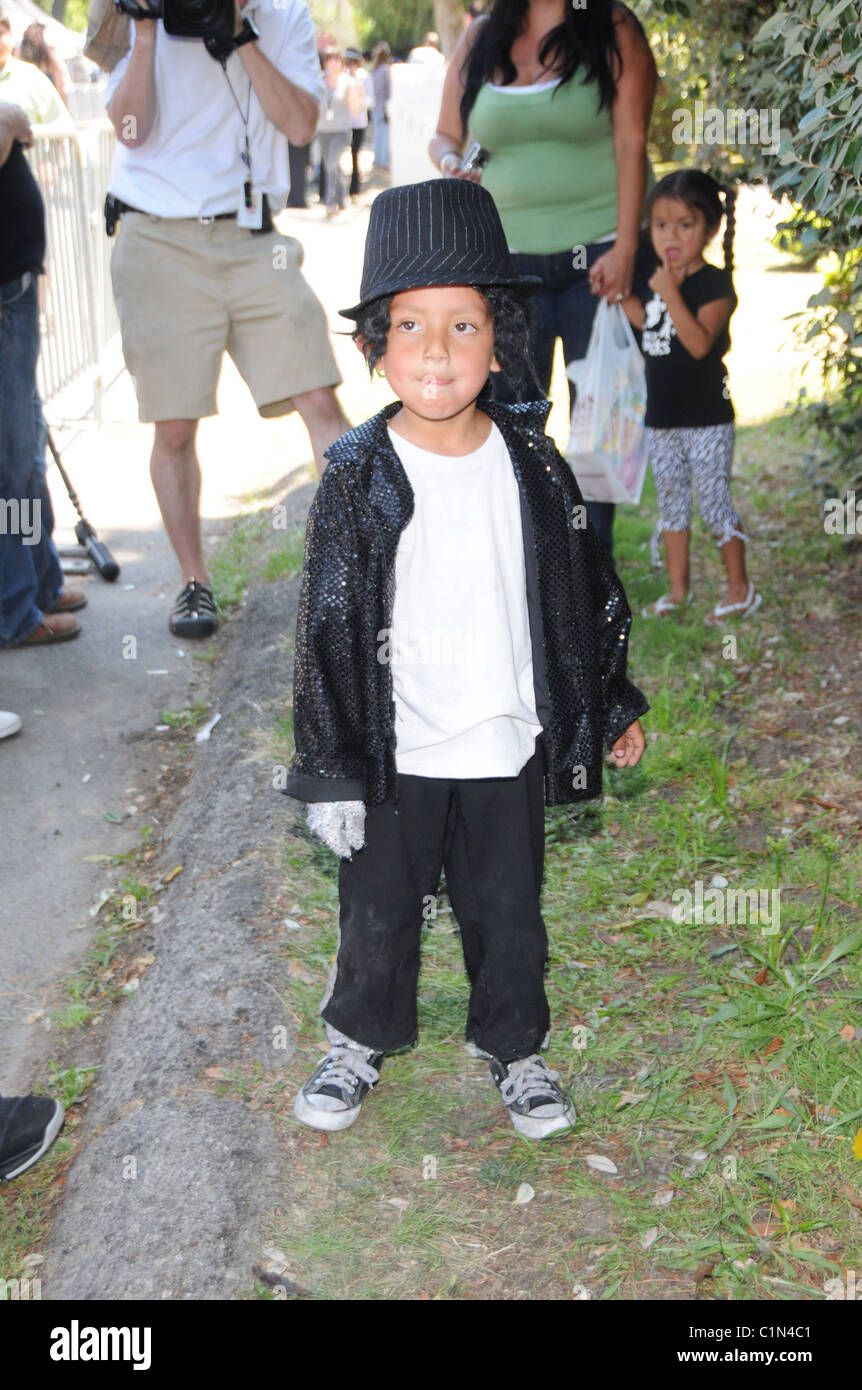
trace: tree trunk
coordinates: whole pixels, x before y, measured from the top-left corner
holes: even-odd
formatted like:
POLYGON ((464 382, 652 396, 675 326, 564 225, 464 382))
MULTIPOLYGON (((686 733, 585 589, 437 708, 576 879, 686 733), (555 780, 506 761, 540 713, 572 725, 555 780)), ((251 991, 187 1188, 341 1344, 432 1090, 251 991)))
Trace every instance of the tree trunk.
POLYGON ((463 31, 463 22, 464 10, 460 0, 433 0, 434 17, 436 28, 440 38, 442 51, 446 57, 450 57, 463 31))
POLYGON ((65 12, 66 8, 66 0, 53 0, 53 3, 51 12, 54 19, 61 23, 64 23, 65 12))

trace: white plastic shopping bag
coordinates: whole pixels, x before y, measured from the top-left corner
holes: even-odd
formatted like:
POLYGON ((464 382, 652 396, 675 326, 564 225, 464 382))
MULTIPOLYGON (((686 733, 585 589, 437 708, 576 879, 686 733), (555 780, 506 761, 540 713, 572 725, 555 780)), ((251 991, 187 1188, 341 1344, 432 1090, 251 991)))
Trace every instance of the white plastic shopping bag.
POLYGON ((568 364, 567 373, 578 389, 572 414, 571 431, 566 456, 586 501, 639 503, 648 459, 645 425, 646 394, 644 362, 625 313, 619 304, 610 305, 602 298, 598 303, 586 357, 568 364))

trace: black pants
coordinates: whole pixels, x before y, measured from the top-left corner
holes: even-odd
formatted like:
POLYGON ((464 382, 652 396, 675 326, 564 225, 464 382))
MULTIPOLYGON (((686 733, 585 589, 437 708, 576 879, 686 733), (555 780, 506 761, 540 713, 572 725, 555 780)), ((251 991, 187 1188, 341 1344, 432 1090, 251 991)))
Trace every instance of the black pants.
POLYGON ((358 195, 361 187, 358 160, 358 156, 364 142, 366 131, 366 127, 353 129, 351 136, 351 152, 352 172, 349 190, 349 196, 358 195))
POLYGON ((435 903, 442 868, 459 931, 471 988, 465 1037, 504 1062, 534 1054, 542 1045, 550 1024, 544 985, 548 941, 539 906, 544 856, 543 754, 539 746, 519 775, 511 778, 455 780, 399 775, 399 805, 389 802, 367 809, 365 847, 340 865, 340 937, 336 961, 321 1012, 324 1019, 343 1034, 381 1053, 410 1046, 417 1038, 416 1000, 422 923, 435 903))

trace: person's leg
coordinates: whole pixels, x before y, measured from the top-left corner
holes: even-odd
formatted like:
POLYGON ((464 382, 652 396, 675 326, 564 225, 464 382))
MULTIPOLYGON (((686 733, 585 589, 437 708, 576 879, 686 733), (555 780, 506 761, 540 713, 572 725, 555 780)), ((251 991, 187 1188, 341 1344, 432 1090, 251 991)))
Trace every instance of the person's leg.
POLYGON ((309 152, 309 145, 297 146, 291 143, 289 147, 290 190, 287 202, 288 207, 300 209, 306 209, 306 180, 309 152))
POLYGON ((675 604, 685 602, 689 591, 689 567, 691 500, 691 464, 686 444, 684 431, 672 428, 648 428, 649 455, 654 477, 658 502, 659 521, 664 537, 670 585, 669 598, 675 604))
MULTIPOLYGON (((335 183, 335 206, 341 208, 346 205, 345 182, 341 169, 341 157, 350 144, 350 131, 342 131, 341 138, 335 140, 332 152, 332 159, 331 168, 335 183)), ((330 188, 330 200, 332 200, 332 188, 330 188)))
POLYGON ((334 388, 326 387, 294 396, 293 403, 303 420, 309 435, 319 475, 322 476, 326 466, 325 450, 338 438, 351 428, 334 388))
POLYGON ((34 392, 33 402, 36 445, 33 494, 39 500, 41 508, 41 534, 40 543, 33 547, 38 586, 37 602, 43 612, 50 612, 56 604, 63 589, 63 572, 58 552, 52 538, 54 529, 54 517, 50 493, 46 477, 46 455, 47 429, 38 392, 34 392))
POLYGON ((727 582, 722 604, 742 603, 749 596, 749 580, 746 569, 743 525, 732 501, 730 487, 735 430, 733 422, 690 430, 692 466, 699 510, 705 524, 715 537, 725 566, 727 582))
MULTIPOLYGON (((230 328, 228 304, 235 249, 254 237, 231 222, 200 223, 190 220, 153 219, 141 214, 124 214, 111 265, 126 364, 135 383, 141 422, 155 422, 150 473, 165 528, 176 555, 183 580, 207 581, 207 568, 202 554, 199 516, 200 472, 195 446, 198 419, 216 413, 216 387, 230 328)), ((208 635, 187 629, 181 636, 208 635)))
POLYGON ((352 171, 349 192, 350 197, 358 196, 361 186, 359 167, 359 154, 365 138, 365 128, 357 128, 352 131, 351 140, 351 157, 352 171))
POLYGON ((39 345, 36 276, 27 284, 20 280, 0 287, 0 646, 15 645, 39 628, 44 614, 38 603, 39 578, 35 561, 44 523, 35 486, 36 433, 33 400, 39 345))
POLYGON ((208 572, 202 551, 199 512, 201 477, 195 446, 197 420, 170 420, 156 422, 150 465, 150 473, 165 528, 178 560, 182 578, 186 580, 193 578, 208 584, 208 572))
POLYGON ((327 180, 324 154, 326 147, 328 136, 322 133, 318 132, 316 139, 319 163, 318 168, 318 195, 320 203, 325 205, 327 202, 327 180))
POLYGON ((399 776, 398 806, 390 802, 367 808, 364 847, 349 860, 341 859, 339 870, 340 928, 336 958, 321 1008, 322 1018, 340 1033, 379 1053, 398 1050, 413 1044, 417 1035, 416 992, 420 961, 421 929, 428 903, 436 898, 443 858, 448 809, 453 789, 449 780, 399 776))
POLYGON ((535 1054, 544 1046, 549 1027, 549 1008, 544 986, 544 973, 547 960, 547 935, 540 908, 544 853, 543 754, 540 745, 517 777, 455 782, 454 806, 444 856, 447 889, 459 927, 471 990, 466 1036, 482 1050, 505 1063, 535 1054))
POLYGON ((274 232, 268 237, 247 237, 231 244, 232 266, 226 300, 230 314, 229 353, 249 387, 262 416, 270 419, 296 408, 307 427, 319 474, 325 469, 324 450, 350 427, 334 389, 341 379, 331 348, 329 329, 323 309, 301 272, 303 249, 297 240, 274 232))
POLYGON ((336 132, 325 132, 319 136, 320 141, 321 161, 320 199, 326 205, 327 211, 331 210, 337 199, 337 192, 336 171, 333 167, 333 152, 336 147, 336 132))

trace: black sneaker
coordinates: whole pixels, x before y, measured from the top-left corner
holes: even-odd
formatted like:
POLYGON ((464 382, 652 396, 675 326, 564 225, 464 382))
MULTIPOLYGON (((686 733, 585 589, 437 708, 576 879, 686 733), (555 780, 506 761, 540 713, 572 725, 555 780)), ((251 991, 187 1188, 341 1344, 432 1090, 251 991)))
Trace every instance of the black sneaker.
POLYGON ((194 639, 207 637, 215 633, 219 625, 216 606, 212 589, 207 585, 191 578, 178 597, 170 617, 170 630, 175 636, 194 639))
POLYGON ((62 1126, 64 1117, 63 1107, 56 1100, 30 1095, 25 1097, 0 1098, 0 1180, 5 1181, 16 1177, 37 1161, 48 1149, 62 1126))
POLYGON ((519 1133, 528 1138, 537 1139, 574 1127, 577 1112, 568 1094, 555 1084, 559 1078, 559 1072, 549 1070, 541 1058, 536 1054, 505 1064, 496 1059, 491 1059, 488 1067, 509 1112, 512 1124, 519 1133))
POLYGON ((379 1078, 383 1054, 340 1045, 332 1048, 327 1057, 304 1085, 296 1098, 294 1112, 303 1123, 317 1129, 329 1131, 340 1131, 352 1125, 359 1116, 364 1098, 379 1078))

